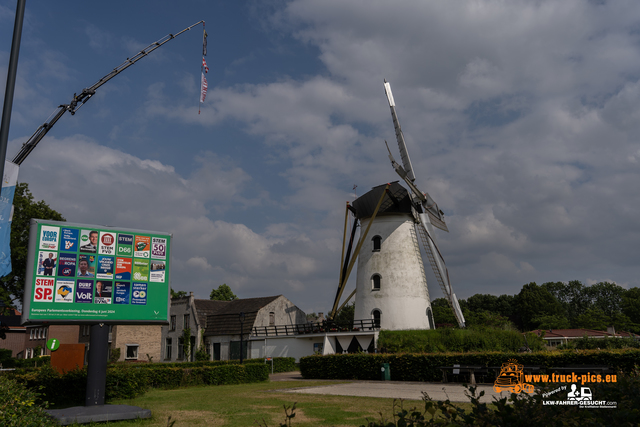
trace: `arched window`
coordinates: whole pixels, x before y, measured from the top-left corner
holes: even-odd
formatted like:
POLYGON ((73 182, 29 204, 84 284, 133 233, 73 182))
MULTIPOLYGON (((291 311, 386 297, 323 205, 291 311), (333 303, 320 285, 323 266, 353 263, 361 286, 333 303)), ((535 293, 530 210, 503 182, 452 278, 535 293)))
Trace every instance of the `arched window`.
POLYGON ((372 277, 372 290, 377 291, 379 291, 381 286, 381 276, 378 274, 374 274, 372 277))
POLYGON ((428 307, 426 311, 426 316, 427 314, 430 329, 435 329, 434 325, 434 321, 432 312, 431 307, 428 307))
POLYGON ((372 238, 373 246, 372 252, 379 252, 381 248, 381 236, 377 235, 372 238))
POLYGON ((378 309, 374 309, 372 312, 374 327, 379 328, 380 328, 381 320, 381 311, 378 309))

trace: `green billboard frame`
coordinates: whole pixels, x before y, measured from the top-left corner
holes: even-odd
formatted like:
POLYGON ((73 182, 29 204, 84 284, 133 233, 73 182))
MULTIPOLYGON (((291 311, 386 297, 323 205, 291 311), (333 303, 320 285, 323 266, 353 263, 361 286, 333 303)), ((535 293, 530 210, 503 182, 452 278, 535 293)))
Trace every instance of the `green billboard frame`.
POLYGON ((172 233, 36 219, 31 219, 23 303, 22 324, 145 324, 168 324, 170 308, 171 270, 170 266, 172 233))

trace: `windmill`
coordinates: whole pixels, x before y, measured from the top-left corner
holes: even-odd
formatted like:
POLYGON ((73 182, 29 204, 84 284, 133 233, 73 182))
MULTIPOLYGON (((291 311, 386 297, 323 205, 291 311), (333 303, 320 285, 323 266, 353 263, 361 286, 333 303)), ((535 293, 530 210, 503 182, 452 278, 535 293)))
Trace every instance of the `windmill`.
POLYGON ((353 226, 346 256, 344 254, 344 244, 339 286, 331 315, 332 319, 352 296, 356 294, 355 319, 373 318, 375 323, 384 329, 396 330, 405 329, 434 329, 434 323, 420 245, 424 249, 427 259, 460 327, 465 327, 465 320, 450 282, 448 271, 435 239, 434 227, 448 232, 443 213, 428 193, 423 193, 415 183, 415 175, 395 108, 395 103, 389 83, 385 80, 384 85, 392 116, 402 164, 396 162, 387 146, 393 168, 406 184, 408 191, 398 181, 375 187, 346 206, 344 241, 346 243, 347 217, 350 210, 357 219, 353 226), (358 260, 356 288, 338 309, 339 300, 357 256, 358 260), (358 220, 362 228, 360 239, 350 260, 351 251, 358 220), (370 234, 370 249, 360 250, 370 234))

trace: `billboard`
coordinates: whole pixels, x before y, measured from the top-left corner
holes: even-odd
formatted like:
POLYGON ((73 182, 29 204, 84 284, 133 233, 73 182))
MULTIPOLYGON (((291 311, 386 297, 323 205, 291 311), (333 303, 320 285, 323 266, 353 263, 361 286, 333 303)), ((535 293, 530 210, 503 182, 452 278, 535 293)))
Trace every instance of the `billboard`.
POLYGON ((167 233, 33 219, 30 225, 29 247, 23 305, 22 323, 55 323, 64 324, 87 323, 125 324, 168 324, 170 297, 170 253, 172 236, 167 233))

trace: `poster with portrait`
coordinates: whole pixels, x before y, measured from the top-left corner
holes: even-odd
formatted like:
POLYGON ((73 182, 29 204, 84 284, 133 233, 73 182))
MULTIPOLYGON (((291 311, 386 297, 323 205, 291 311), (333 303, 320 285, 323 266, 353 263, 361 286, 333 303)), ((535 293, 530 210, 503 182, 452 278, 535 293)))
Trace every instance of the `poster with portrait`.
POLYGON ((119 324, 146 324, 163 325, 168 323, 170 301, 171 235, 167 233, 35 219, 31 223, 23 305, 23 324, 83 324, 94 323, 119 324))

